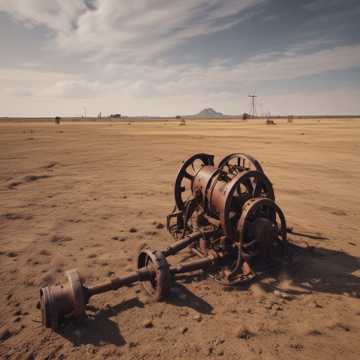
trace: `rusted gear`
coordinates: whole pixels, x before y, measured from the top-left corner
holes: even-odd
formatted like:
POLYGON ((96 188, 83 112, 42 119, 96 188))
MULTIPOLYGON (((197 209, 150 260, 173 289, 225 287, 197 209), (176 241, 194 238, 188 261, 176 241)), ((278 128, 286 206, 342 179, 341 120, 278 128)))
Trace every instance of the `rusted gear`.
POLYGON ((264 197, 274 200, 274 194, 272 184, 265 174, 254 170, 255 171, 244 171, 240 173, 228 183, 227 183, 223 194, 216 194, 221 195, 221 199, 215 199, 215 203, 220 210, 220 220, 224 233, 227 237, 229 242, 234 242, 236 239, 236 224, 240 216, 244 204, 248 199, 258 197, 264 197))
POLYGON ((219 163, 218 168, 225 171, 230 174, 234 176, 241 172, 245 170, 256 170, 264 174, 264 172, 259 161, 250 155, 242 153, 233 153, 228 155, 222 159, 219 163))
POLYGON ((174 188, 175 196, 175 201, 176 205, 179 210, 183 210, 185 205, 186 198, 184 198, 185 193, 188 192, 187 197, 191 197, 191 192, 192 182, 195 175, 203 166, 210 165, 214 165, 214 156, 212 155, 202 153, 198 153, 193 155, 188 159, 184 162, 179 171, 175 183, 175 190, 174 188), (186 181, 189 183, 186 186, 186 181))
POLYGON ((78 272, 74 269, 65 272, 68 280, 68 284, 42 288, 40 291, 40 304, 42 312, 42 322, 45 327, 50 327, 54 329, 58 328, 59 323, 63 318, 65 314, 71 314, 78 317, 84 314, 86 301, 84 294, 84 290, 78 272))
POLYGON ((159 301, 163 299, 166 295, 171 286, 171 282, 172 278, 169 270, 169 266, 167 261, 165 257, 162 252, 158 251, 153 251, 149 249, 142 249, 138 256, 138 269, 146 268, 147 269, 154 272, 154 276, 148 281, 143 281, 142 285, 145 290, 154 300, 159 301))
POLYGON ((274 248, 279 250, 278 254, 281 258, 286 254, 287 240, 286 221, 283 213, 279 206, 272 200, 268 198, 255 198, 249 200, 244 204, 242 213, 237 226, 237 239, 241 248, 241 255, 243 259, 248 260, 256 256, 260 256, 268 260, 276 258, 274 248))

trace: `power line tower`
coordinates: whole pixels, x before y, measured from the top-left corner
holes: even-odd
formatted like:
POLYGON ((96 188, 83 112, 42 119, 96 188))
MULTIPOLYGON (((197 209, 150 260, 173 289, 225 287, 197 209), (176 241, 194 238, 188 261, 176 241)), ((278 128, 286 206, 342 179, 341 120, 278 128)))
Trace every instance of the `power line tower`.
POLYGON ((257 96, 255 95, 248 95, 249 98, 251 98, 251 114, 253 118, 256 117, 256 100, 257 96))

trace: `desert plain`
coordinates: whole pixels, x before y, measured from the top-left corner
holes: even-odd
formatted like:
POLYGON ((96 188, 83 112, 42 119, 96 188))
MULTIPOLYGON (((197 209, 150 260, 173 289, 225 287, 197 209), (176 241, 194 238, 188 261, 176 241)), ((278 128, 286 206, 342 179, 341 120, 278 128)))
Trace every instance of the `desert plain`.
POLYGON ((323 119, 276 120, 277 125, 267 126, 263 120, 189 120, 181 127, 178 121, 124 122, 64 122, 60 124, 29 122, 0 124, 0 359, 199 359, 212 358, 235 359, 360 359, 360 119, 323 119), (92 284, 113 276, 125 274, 135 269, 137 251, 144 242, 155 249, 162 249, 174 241, 164 227, 166 216, 174 206, 173 186, 178 169, 184 159, 197 152, 214 153, 216 162, 229 153, 240 152, 251 154, 259 160, 273 184, 277 202, 284 211, 288 226, 294 230, 287 237, 297 248, 292 264, 245 287, 224 288, 201 273, 191 278, 183 277, 175 283, 166 301, 159 303, 151 302, 138 284, 92 298, 87 310, 87 318, 79 322, 68 321, 57 333, 42 327, 39 306, 39 289, 44 286, 65 281, 65 269, 77 268, 87 283, 92 284))

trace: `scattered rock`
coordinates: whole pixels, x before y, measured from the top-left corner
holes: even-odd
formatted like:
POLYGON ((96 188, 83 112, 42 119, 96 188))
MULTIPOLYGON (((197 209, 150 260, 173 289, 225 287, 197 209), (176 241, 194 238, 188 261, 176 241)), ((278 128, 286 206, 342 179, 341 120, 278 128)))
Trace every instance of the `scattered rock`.
POLYGON ((236 332, 236 337, 240 339, 248 340, 251 337, 255 335, 245 326, 241 326, 236 332))
POLYGON ((147 231, 146 230, 145 235, 151 236, 154 236, 158 234, 156 231, 147 231))
POLYGON ((290 347, 297 351, 302 351, 304 347, 303 346, 302 344, 298 343, 293 343, 295 344, 290 344, 290 347))
POLYGON ((180 333, 185 334, 188 330, 188 328, 186 327, 181 327, 180 329, 180 333))
POLYGON ((32 182, 42 179, 48 178, 51 176, 47 175, 28 175, 23 178, 23 180, 26 182, 32 182))
POLYGON ((221 356, 225 355, 224 354, 224 350, 222 349, 220 349, 216 351, 216 355, 221 356))
POLYGON ((39 255, 49 256, 52 254, 46 249, 42 249, 39 253, 39 255))
POLYGON ((0 331, 0 341, 4 341, 11 337, 13 335, 10 329, 9 328, 5 328, 0 331))
POLYGON ((213 345, 218 346, 224 343, 225 343, 225 338, 223 337, 217 337, 212 341, 213 345))
POLYGON ((341 210, 335 210, 331 212, 331 214, 339 216, 346 216, 347 214, 345 211, 341 210))
POLYGON ((315 301, 313 302, 315 307, 318 308, 323 308, 323 307, 317 300, 313 300, 315 301))
POLYGON ((143 322, 143 327, 146 328, 151 328, 155 325, 153 325, 153 321, 150 319, 145 319, 143 322))
POLYGON ((135 227, 131 227, 129 230, 130 233, 136 233, 138 231, 135 227))
POLYGON ((18 256, 18 253, 17 253, 13 251, 10 251, 6 253, 7 256, 13 258, 18 256))
POLYGON ((282 292, 278 290, 274 290, 274 292, 273 292, 275 296, 279 297, 286 300, 291 300, 295 299, 295 296, 285 292, 282 292))
POLYGON ((201 322, 202 318, 201 314, 197 314, 192 318, 196 321, 201 322))
POLYGON ((54 243, 58 243, 59 244, 66 242, 68 242, 73 240, 73 238, 69 236, 59 235, 53 235, 50 241, 54 243))
POLYGON ((131 341, 128 343, 128 347, 131 348, 133 348, 137 346, 138 346, 138 342, 131 341))
POLYGON ((163 224, 159 222, 159 223, 156 224, 156 228, 159 229, 163 229, 164 228, 164 224, 163 224))
POLYGON ((44 166, 43 168, 46 169, 51 169, 55 167, 55 166, 59 164, 56 162, 50 162, 50 163, 44 166))
POLYGON ((8 189, 13 189, 22 184, 22 182, 18 181, 13 181, 15 182, 10 182, 12 183, 8 184, 7 188, 8 186, 8 189))
POLYGON ((318 330, 314 329, 315 330, 310 331, 308 334, 312 336, 318 336, 323 334, 318 330))

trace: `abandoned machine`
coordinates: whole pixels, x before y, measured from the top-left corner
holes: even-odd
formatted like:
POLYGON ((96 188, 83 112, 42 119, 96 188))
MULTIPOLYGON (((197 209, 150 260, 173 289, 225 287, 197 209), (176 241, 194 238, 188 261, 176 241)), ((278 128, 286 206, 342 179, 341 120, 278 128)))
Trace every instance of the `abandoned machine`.
POLYGON ((147 293, 155 300, 162 300, 167 294, 178 274, 199 271, 205 272, 209 277, 226 286, 232 286, 244 284, 254 279, 257 275, 266 273, 269 269, 284 263, 288 258, 286 221, 282 211, 275 201, 275 196, 272 184, 264 172, 259 162, 251 156, 241 153, 230 154, 222 159, 216 167, 213 155, 200 153, 192 156, 182 163, 176 178, 174 189, 175 205, 174 209, 167 217, 167 229, 176 241, 162 250, 154 250, 146 247, 141 249, 137 258, 137 270, 124 276, 112 278, 100 284, 92 286, 83 283, 75 269, 66 272, 68 284, 45 287, 40 290, 40 301, 43 325, 56 330, 61 322, 68 316, 79 317, 85 315, 85 307, 93 296, 138 282, 140 282, 147 293), (168 258, 185 249, 192 253, 194 260, 170 264, 168 258))

